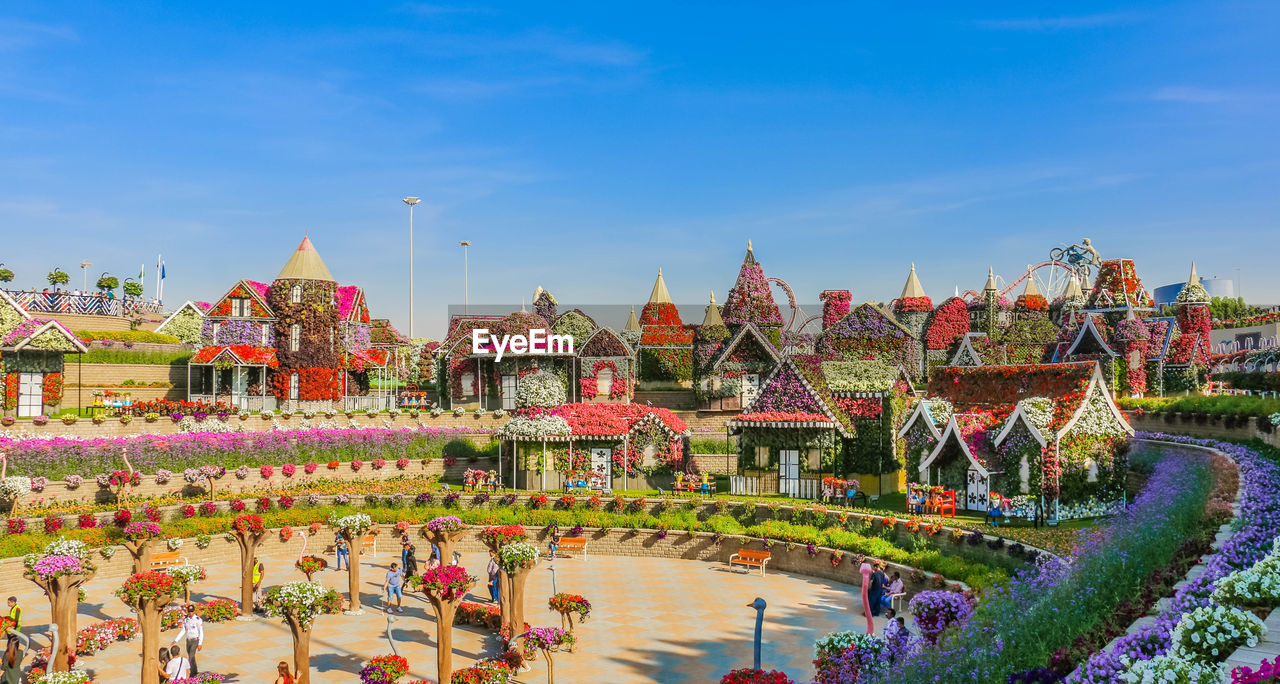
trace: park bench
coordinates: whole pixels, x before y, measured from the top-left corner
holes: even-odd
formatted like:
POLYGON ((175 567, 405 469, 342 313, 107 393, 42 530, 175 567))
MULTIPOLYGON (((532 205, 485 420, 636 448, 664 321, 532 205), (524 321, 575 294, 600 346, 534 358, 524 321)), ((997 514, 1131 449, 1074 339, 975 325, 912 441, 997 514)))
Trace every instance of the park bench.
POLYGON ((767 551, 758 551, 745 549, 741 549, 730 558, 729 563, 731 569, 736 564, 754 567, 759 567, 762 578, 765 573, 765 568, 771 557, 771 552, 767 551))
POLYGON ((374 557, 376 557, 376 545, 377 535, 373 534, 368 534, 361 541, 361 554, 369 553, 374 557))
POLYGON ((178 551, 165 552, 153 553, 151 559, 150 570, 157 570, 179 565, 184 565, 188 563, 187 558, 180 555, 178 551))
POLYGON ((560 556, 568 552, 581 552, 584 561, 587 555, 586 548, 587 540, 583 537, 562 537, 557 544, 556 556, 560 556))

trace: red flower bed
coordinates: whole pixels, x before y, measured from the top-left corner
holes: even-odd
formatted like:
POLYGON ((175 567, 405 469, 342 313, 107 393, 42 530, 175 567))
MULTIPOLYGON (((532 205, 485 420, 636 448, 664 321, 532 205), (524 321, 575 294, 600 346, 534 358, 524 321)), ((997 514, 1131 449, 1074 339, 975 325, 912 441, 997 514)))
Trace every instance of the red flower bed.
POLYGON ((223 346, 209 346, 201 348, 192 358, 190 363, 203 364, 210 363, 227 349, 238 358, 248 364, 263 365, 273 368, 279 368, 279 363, 276 357, 276 350, 271 348, 243 345, 227 345, 223 346))
POLYGON ((953 297, 944 302, 934 313, 928 325, 926 332, 926 347, 930 350, 947 350, 959 338, 970 331, 970 319, 967 305, 962 298, 953 297))
POLYGON ((744 422, 833 422, 826 415, 812 413, 772 411, 768 412, 749 413, 736 416, 733 420, 744 422))
POLYGON ((894 310, 901 313, 912 312, 926 312, 934 310, 931 298, 924 296, 922 297, 902 297, 895 300, 894 310))

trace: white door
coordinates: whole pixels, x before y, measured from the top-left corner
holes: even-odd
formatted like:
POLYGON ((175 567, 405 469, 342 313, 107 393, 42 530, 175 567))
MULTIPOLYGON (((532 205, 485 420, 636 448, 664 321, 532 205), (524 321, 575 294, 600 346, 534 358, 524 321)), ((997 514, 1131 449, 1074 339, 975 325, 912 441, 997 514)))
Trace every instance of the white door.
POLYGON ((43 415, 43 373, 20 373, 19 384, 19 393, 18 416, 25 417, 32 417, 43 415))
POLYGON ((799 477, 800 455, 799 450, 781 450, 779 464, 779 493, 791 497, 799 497, 799 477))
POLYGON ((967 474, 965 500, 957 502, 959 508, 985 511, 988 507, 988 495, 990 487, 989 478, 976 469, 968 469, 967 474))
POLYGON ((501 392, 502 408, 509 411, 514 410, 516 406, 517 375, 501 375, 501 392))
POLYGON ((613 376, 613 372, 611 368, 604 368, 597 374, 596 381, 597 396, 603 398, 609 398, 612 387, 613 376))
POLYGON ((743 409, 747 409, 754 400, 758 394, 759 388, 759 374, 749 373, 741 376, 741 405, 743 409))
POLYGON ((591 484, 593 488, 598 487, 611 491, 611 448, 592 448, 590 452, 591 484))

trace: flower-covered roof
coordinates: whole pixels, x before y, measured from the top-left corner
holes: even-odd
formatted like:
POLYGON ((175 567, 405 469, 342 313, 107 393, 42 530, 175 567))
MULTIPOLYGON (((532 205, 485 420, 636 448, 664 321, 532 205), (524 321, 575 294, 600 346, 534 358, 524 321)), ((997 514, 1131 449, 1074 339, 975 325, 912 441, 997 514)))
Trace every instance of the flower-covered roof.
POLYGON ((856 307, 834 325, 819 334, 815 346, 820 353, 836 355, 848 359, 876 358, 908 368, 915 368, 917 364, 915 339, 911 332, 887 312, 874 303, 866 302, 856 307))
POLYGON ((1056 401, 1083 393, 1098 366, 1095 360, 1070 363, 1014 365, 987 365, 979 367, 942 367, 935 369, 928 382, 928 395, 947 398, 959 412, 981 407, 1007 406, 1010 412, 1017 402, 1031 397, 1043 397, 1056 401))
POLYGON ((267 294, 271 285, 245 279, 241 279, 211 305, 204 314, 212 318, 231 317, 233 312, 232 299, 248 299, 250 304, 250 316, 254 318, 270 318, 274 316, 268 304, 267 294))
POLYGON ((361 286, 349 285, 338 287, 335 292, 339 313, 339 320, 369 323, 369 314, 364 301, 364 294, 361 286))
POLYGON ((893 388, 894 384, 899 378, 906 379, 902 367, 879 360, 855 360, 853 361, 825 361, 821 363, 822 372, 829 389, 835 394, 868 394, 885 392, 893 388))
POLYGON ((367 370, 371 368, 378 368, 385 367, 388 357, 388 351, 379 349, 368 349, 366 350, 358 350, 344 357, 341 367, 354 371, 359 372, 367 370))
POLYGON ((278 368, 279 364, 275 348, 270 348, 246 345, 222 345, 220 346, 208 346, 201 348, 191 359, 189 363, 199 365, 210 365, 221 359, 225 359, 234 365, 241 365, 256 366, 263 365, 273 368, 278 368))
POLYGON ((772 295, 769 283, 760 264, 756 261, 750 242, 736 281, 727 296, 722 314, 723 321, 730 326, 751 323, 761 326, 781 326, 783 322, 779 309, 772 295))
POLYGON ((780 359, 776 349, 763 333, 753 324, 746 324, 726 343, 721 346, 720 352, 712 365, 712 369, 716 369, 733 357, 734 353, 740 349, 753 356, 776 364, 780 359))
POLYGON ((87 346, 57 320, 39 317, 31 317, 22 321, 0 341, 0 348, 16 350, 29 349, 49 351, 74 352, 87 352, 87 346))
POLYGON ((1103 260, 1092 291, 1088 298, 1087 305, 1091 308, 1105 308, 1128 307, 1151 308, 1154 304, 1150 295, 1143 287, 1132 259, 1103 260))
MULTIPOLYGON (((523 409, 511 422, 526 421, 531 423, 559 419, 568 424, 573 439, 622 439, 623 435, 644 429, 648 426, 658 426, 672 440, 688 432, 688 425, 668 409, 637 404, 607 403, 567 403, 547 409, 523 409)), ((513 438, 518 439, 521 432, 509 431, 513 438)))
POLYGON ((1198 276, 1194 262, 1193 262, 1189 279, 1179 292, 1176 298, 1176 303, 1183 304, 1202 303, 1206 304, 1211 302, 1211 297, 1202 284, 1198 276))

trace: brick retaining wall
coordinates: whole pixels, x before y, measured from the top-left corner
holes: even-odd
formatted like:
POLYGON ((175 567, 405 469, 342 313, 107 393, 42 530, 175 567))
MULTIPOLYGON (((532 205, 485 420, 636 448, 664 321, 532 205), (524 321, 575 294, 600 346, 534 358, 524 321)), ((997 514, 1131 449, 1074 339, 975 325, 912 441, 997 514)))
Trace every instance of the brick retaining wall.
POLYGON ((1252 417, 1245 424, 1226 427, 1222 418, 1215 420, 1209 417, 1197 418, 1189 414, 1156 414, 1145 411, 1141 416, 1134 411, 1123 411, 1135 430, 1180 434, 1204 438, 1211 438, 1228 441, 1247 441, 1251 439, 1258 439, 1276 447, 1280 447, 1280 428, 1264 431, 1258 428, 1259 422, 1267 419, 1252 417))

